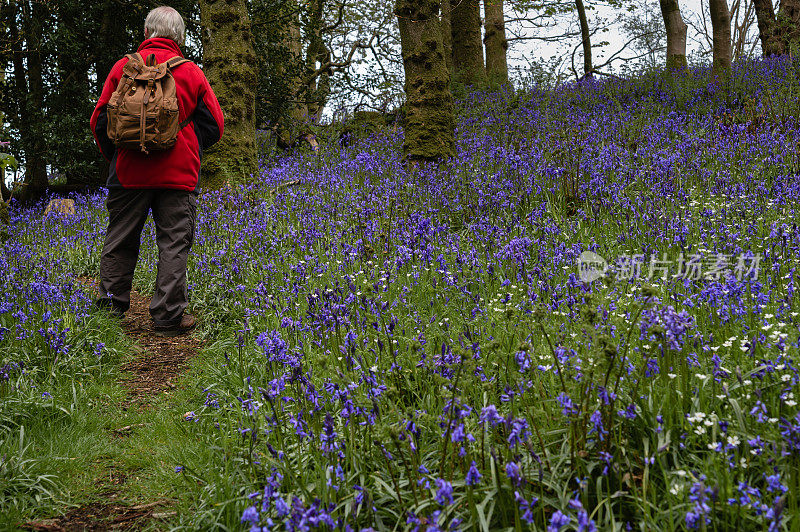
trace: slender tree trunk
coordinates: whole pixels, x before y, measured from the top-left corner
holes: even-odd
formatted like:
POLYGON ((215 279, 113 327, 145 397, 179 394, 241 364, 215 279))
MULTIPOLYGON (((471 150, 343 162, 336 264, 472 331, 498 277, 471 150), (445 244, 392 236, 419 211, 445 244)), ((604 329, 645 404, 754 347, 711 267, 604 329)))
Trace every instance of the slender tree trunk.
POLYGON ((324 0, 315 0, 310 4, 312 9, 309 15, 309 23, 306 30, 310 40, 306 53, 305 75, 309 80, 304 88, 306 93, 299 98, 307 100, 308 115, 311 122, 318 123, 323 109, 330 93, 330 70, 321 72, 314 78, 318 63, 322 65, 328 62, 331 57, 330 51, 327 47, 322 37, 322 19, 324 4, 324 0))
POLYGON ((203 165, 201 185, 205 188, 217 189, 228 183, 245 182, 251 180, 257 169, 257 159, 255 139, 255 119, 256 59, 251 39, 250 21, 245 0, 201 0, 200 7, 203 48, 203 64, 205 72, 218 98, 226 120, 225 133, 221 141, 206 152, 203 165))
POLYGON ((709 3, 710 16, 712 24, 713 42, 713 71, 717 74, 721 74, 730 70, 731 66, 731 25, 730 12, 727 4, 727 0, 710 0, 709 3))
POLYGON ((483 48, 481 40, 481 26, 479 4, 479 0, 451 0, 450 14, 453 57, 453 68, 455 80, 469 86, 484 86, 487 80, 483 54, 483 48))
POLYGON ((26 186, 25 196, 30 197, 39 194, 47 188, 48 183, 46 163, 44 120, 42 113, 44 106, 44 90, 41 39, 43 32, 42 24, 46 23, 47 7, 39 0, 20 2, 22 10, 25 51, 15 52, 14 64, 16 88, 22 101, 28 103, 20 106, 20 118, 27 127, 20 128, 20 134, 25 156, 25 173, 24 182, 26 186), (23 63, 23 53, 26 57, 27 75, 23 63), (27 88, 25 81, 27 76, 27 88))
POLYGON ((453 72, 453 53, 452 38, 451 15, 451 7, 450 0, 441 0, 441 29, 443 46, 447 68, 452 78, 453 72))
POLYGON ((508 42, 506 38, 503 0, 483 0, 485 20, 485 33, 484 40, 487 77, 490 84, 505 85, 509 83, 507 57, 508 42))
POLYGON ((281 53, 280 62, 276 71, 276 76, 283 79, 285 83, 286 97, 289 101, 278 119, 276 126, 276 133, 279 138, 279 146, 292 146, 309 120, 309 106, 305 103, 308 98, 308 86, 303 86, 301 77, 315 70, 314 63, 306 64, 303 60, 299 7, 296 1, 288 1, 283 4, 285 16, 281 17, 281 53), (298 67, 304 65, 302 69, 298 67))
POLYGON ((575 0, 577 12, 578 12, 581 33, 584 65, 584 77, 591 77, 593 72, 590 33, 586 12, 583 0, 575 0))
POLYGON ((664 20, 667 37, 666 62, 667 69, 685 69, 687 66, 686 51, 687 31, 687 26, 682 18, 679 5, 678 0, 660 0, 660 5, 662 16, 664 20))
POLYGON ((404 152, 408 159, 414 161, 452 157, 455 153, 453 130, 454 126, 452 96, 450 92, 450 77, 446 64, 440 21, 438 15, 440 5, 438 0, 396 0, 395 13, 398 18, 405 75, 406 108, 404 128, 405 137, 404 152))

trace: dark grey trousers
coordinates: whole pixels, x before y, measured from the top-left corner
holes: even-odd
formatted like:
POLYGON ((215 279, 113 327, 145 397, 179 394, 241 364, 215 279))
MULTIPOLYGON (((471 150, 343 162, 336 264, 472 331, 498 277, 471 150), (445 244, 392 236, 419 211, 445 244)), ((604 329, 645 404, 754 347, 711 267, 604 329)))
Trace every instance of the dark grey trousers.
POLYGON ((156 229, 156 239, 159 252, 156 286, 150 305, 150 313, 156 325, 171 326, 179 324, 189 301, 186 282, 187 259, 194 238, 197 198, 193 192, 164 189, 134 189, 110 188, 107 202, 109 222, 101 258, 100 271, 100 299, 105 299, 117 309, 124 312, 130 308, 130 294, 134 272, 139 255, 141 234, 149 212, 152 211, 156 229))

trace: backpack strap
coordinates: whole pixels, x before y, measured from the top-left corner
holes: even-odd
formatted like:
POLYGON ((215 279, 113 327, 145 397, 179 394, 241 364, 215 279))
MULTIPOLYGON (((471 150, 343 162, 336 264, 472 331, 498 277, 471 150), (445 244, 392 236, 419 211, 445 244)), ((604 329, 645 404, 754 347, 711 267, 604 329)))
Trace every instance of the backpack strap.
MULTIPOLYGON (((193 62, 188 59, 176 56, 165 62, 169 71, 171 71, 183 64, 193 62)), ((178 131, 180 131, 193 121, 191 115, 183 121, 179 123, 178 131)))
POLYGON ((172 70, 185 63, 189 63, 192 62, 188 59, 176 56, 166 61, 166 64, 169 69, 172 70))

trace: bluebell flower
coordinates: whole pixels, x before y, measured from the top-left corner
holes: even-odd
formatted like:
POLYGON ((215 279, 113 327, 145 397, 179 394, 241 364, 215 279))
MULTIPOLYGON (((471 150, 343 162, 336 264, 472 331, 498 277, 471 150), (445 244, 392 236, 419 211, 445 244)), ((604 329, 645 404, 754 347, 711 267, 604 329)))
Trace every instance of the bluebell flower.
POLYGON ((549 524, 547 528, 547 532, 559 532, 563 527, 568 526, 571 521, 571 517, 563 513, 558 509, 551 517, 549 524))
POLYGON ((450 483, 443 479, 437 479, 436 482, 437 491, 435 497, 436 502, 442 506, 446 506, 453 503, 453 489, 450 483))
POLYGON ((474 486, 480 484, 482 476, 478 470, 475 461, 473 460, 465 478, 465 484, 469 486, 474 486))

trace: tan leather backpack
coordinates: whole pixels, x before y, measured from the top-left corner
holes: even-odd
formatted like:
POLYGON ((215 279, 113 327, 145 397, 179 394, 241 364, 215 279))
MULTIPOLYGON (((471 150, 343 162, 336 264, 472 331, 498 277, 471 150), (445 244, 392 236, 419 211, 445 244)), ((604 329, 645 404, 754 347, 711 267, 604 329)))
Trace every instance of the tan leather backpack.
POLYGON ((190 118, 180 123, 178 117, 179 112, 175 81, 172 75, 172 70, 189 60, 184 58, 174 57, 163 63, 155 64, 155 57, 152 53, 145 62, 139 53, 127 55, 128 61, 124 66, 122 76, 107 105, 107 133, 110 140, 119 148, 138 150, 145 153, 170 149, 176 143, 178 132, 190 122, 190 118))

